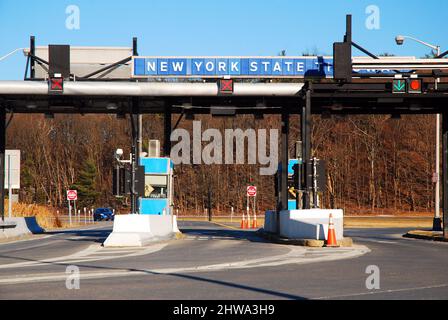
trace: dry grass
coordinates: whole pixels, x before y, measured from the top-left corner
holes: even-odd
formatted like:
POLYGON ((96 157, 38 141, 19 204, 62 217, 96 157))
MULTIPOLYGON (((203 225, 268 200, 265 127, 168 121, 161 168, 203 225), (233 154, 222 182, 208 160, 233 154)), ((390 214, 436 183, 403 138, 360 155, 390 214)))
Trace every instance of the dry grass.
MULTIPOLYGON (((59 228, 63 227, 63 223, 58 217, 56 209, 46 206, 34 204, 29 204, 15 203, 12 207, 12 215, 15 217, 33 217, 35 216, 39 225, 45 229, 59 228)), ((8 203, 6 200, 5 205, 5 216, 7 216, 8 208, 8 203)))

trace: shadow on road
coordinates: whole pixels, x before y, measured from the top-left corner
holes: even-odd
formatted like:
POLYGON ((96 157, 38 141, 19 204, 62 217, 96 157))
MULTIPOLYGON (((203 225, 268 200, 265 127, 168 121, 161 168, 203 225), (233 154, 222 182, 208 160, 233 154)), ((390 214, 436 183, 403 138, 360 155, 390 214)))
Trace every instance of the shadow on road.
POLYGON ((262 238, 254 231, 235 230, 227 229, 211 229, 213 228, 208 229, 204 228, 205 229, 195 229, 187 227, 179 227, 180 231, 184 234, 188 236, 209 237, 225 238, 225 240, 247 240, 253 242, 261 242, 266 243, 269 242, 262 238))

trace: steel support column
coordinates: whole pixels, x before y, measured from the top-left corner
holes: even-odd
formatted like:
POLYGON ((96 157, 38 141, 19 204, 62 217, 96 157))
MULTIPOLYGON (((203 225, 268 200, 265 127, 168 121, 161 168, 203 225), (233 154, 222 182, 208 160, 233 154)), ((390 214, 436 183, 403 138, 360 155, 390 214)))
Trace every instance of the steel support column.
POLYGON ((304 209, 311 209, 311 195, 313 180, 313 171, 311 159, 311 124, 311 91, 309 88, 306 92, 305 100, 305 104, 302 109, 302 123, 301 127, 302 137, 302 149, 303 161, 305 162, 304 169, 305 179, 304 190, 305 188, 304 197, 304 209))
POLYGON ((443 191, 443 227, 444 235, 445 239, 448 239, 448 112, 444 111, 442 117, 442 123, 443 145, 443 187, 442 185, 443 191))
POLYGON ((0 109, 0 207, 2 222, 4 222, 5 210, 4 206, 5 194, 5 166, 6 132, 6 111, 3 105, 0 109))
POLYGON ((288 176, 289 154, 289 119, 290 115, 286 109, 283 109, 281 116, 281 166, 279 190, 280 201, 277 212, 277 233, 280 233, 280 210, 288 210, 288 176))
POLYGON ((31 79, 35 79, 35 61, 34 56, 35 58, 35 38, 36 37, 32 36, 30 38, 30 52, 31 56, 30 61, 30 77, 31 79))
POLYGON ((170 140, 172 129, 172 122, 171 124, 172 116, 172 107, 173 106, 169 105, 165 107, 164 122, 164 146, 163 148, 165 157, 170 157, 171 149, 171 140, 170 140))
POLYGON ((139 118, 140 116, 139 103, 138 98, 132 98, 132 111, 130 116, 132 133, 131 163, 131 214, 139 214, 138 205, 138 195, 136 189, 136 174, 137 168, 140 164, 140 155, 138 151, 139 139, 140 132, 141 130, 139 118))

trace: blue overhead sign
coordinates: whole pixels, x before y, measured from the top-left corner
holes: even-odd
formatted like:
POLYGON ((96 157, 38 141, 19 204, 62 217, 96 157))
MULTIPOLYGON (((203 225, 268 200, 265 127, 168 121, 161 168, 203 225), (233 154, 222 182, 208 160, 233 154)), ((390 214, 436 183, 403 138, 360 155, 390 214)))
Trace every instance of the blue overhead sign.
POLYGON ((241 77, 274 78, 281 77, 293 78, 294 77, 302 78, 306 76, 333 77, 333 58, 325 57, 134 57, 132 65, 133 67, 132 75, 137 78, 154 77, 195 77, 199 78, 208 77, 220 77, 224 76, 241 77))

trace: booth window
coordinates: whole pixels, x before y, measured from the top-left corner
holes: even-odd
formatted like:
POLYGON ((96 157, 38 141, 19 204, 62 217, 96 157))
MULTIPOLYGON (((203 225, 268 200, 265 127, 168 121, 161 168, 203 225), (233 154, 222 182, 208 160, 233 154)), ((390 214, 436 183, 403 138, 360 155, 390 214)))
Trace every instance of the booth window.
POLYGON ((145 198, 160 199, 166 199, 168 196, 168 180, 166 175, 146 175, 145 178, 145 198))

